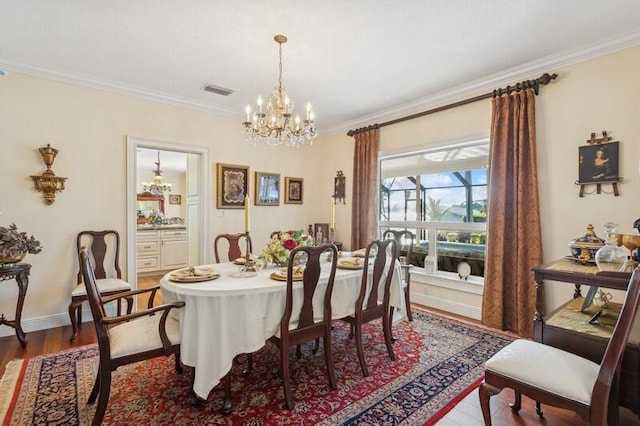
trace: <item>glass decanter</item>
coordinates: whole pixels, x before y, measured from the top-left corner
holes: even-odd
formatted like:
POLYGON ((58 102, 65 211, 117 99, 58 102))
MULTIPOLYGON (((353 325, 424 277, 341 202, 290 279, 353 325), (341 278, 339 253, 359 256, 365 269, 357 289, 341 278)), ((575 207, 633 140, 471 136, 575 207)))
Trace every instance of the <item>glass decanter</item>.
POLYGON ((604 246, 597 251, 595 257, 596 265, 600 271, 623 271, 627 268, 628 256, 624 248, 618 246, 615 238, 614 237, 615 231, 618 225, 608 221, 604 226, 607 236, 607 238, 604 246))

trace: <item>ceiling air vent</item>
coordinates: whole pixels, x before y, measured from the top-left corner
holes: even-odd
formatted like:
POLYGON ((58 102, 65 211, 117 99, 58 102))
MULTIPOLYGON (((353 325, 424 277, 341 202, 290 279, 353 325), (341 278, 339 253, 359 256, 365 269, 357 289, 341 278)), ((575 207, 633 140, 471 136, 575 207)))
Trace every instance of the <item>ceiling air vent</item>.
POLYGON ((206 84, 203 88, 203 90, 209 92, 220 95, 224 96, 228 96, 229 94, 233 93, 233 90, 209 84, 206 84))

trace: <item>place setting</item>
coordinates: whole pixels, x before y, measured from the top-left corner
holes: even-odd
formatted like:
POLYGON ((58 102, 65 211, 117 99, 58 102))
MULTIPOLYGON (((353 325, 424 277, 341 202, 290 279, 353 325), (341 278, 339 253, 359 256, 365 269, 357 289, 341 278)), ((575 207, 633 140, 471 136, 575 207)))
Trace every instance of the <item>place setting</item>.
MULTIPOLYGON (((288 267, 280 267, 275 271, 270 274, 270 278, 279 281, 287 281, 288 275, 288 267)), ((297 266, 292 269, 293 274, 292 281, 302 281, 304 274, 304 266, 297 266)))
POLYGON ((214 280, 220 277, 220 273, 216 272, 213 268, 207 267, 188 267, 174 271, 169 274, 169 280, 173 282, 182 283, 193 283, 214 280))

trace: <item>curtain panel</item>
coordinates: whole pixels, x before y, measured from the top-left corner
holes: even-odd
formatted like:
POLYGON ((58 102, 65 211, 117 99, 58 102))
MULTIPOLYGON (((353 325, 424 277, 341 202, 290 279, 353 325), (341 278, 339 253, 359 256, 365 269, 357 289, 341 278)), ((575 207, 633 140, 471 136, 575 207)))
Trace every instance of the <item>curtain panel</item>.
POLYGON ((378 173, 379 129, 373 128, 355 134, 354 161, 354 171, 352 192, 353 196, 351 240, 351 250, 356 250, 367 246, 377 236, 377 222, 379 189, 380 185, 378 173))
POLYGON ((491 327, 513 331, 522 336, 532 337, 536 295, 532 268, 542 263, 542 252, 536 157, 535 102, 535 93, 529 89, 518 93, 493 99, 490 143, 487 236, 487 268, 485 272, 482 311, 482 322, 491 327))

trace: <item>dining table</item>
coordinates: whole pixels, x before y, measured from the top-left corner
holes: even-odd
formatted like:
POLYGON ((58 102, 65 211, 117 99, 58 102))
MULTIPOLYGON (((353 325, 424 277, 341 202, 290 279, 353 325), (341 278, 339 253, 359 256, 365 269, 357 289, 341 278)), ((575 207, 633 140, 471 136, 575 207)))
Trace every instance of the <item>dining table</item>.
MULTIPOLYGON (((276 334, 284 311, 287 280, 277 279, 278 267, 274 265, 265 267, 254 272, 243 272, 244 267, 233 262, 196 266, 195 271, 207 271, 214 278, 205 281, 191 282, 175 282, 175 271, 165 274, 159 281, 164 302, 185 301, 184 309, 174 310, 175 318, 180 321, 181 335, 181 360, 183 364, 194 368, 193 391, 200 398, 207 399, 210 392, 231 369, 234 358, 239 354, 255 352, 264 346, 267 339, 276 334)), ((339 319, 354 314, 363 274, 363 269, 340 269, 336 270, 331 302, 332 318, 339 319)), ((394 323, 406 318, 406 311, 400 263, 395 259, 390 294, 390 305, 394 307, 394 323)), ((294 282, 294 313, 302 302, 302 282, 294 282)), ((326 286, 330 273, 330 262, 323 262, 318 287, 326 286)), ((315 291, 318 296, 313 299, 314 311, 322 316, 322 291, 315 291)), ((380 285, 384 284, 384 276, 380 285)))

